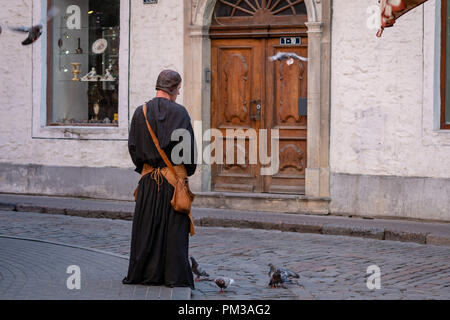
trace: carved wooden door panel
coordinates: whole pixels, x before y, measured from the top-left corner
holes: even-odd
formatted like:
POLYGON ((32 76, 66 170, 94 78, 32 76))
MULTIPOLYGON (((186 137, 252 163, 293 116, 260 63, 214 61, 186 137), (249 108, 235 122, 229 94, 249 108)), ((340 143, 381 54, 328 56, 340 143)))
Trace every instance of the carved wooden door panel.
MULTIPOLYGON (((219 129, 225 137, 226 129, 256 129, 258 138, 256 144, 257 164, 252 164, 249 154, 251 144, 249 138, 245 139, 245 163, 237 163, 212 165, 212 190, 219 191, 260 192, 298 194, 304 194, 305 190, 306 147, 307 129, 306 101, 307 93, 307 63, 299 60, 269 61, 269 57, 279 52, 291 52, 306 57, 308 41, 305 23, 307 19, 307 12, 304 0, 217 0, 210 29, 210 35, 212 40, 211 127, 219 129), (279 166, 272 175, 263 175, 262 169, 272 166, 260 165, 259 150, 260 129, 267 129, 267 152, 260 152, 265 155, 271 155, 271 129, 279 129, 279 166)), ((226 150, 224 145, 224 159, 232 150, 226 150)), ((231 149, 237 150, 237 141, 231 149)))
POLYGON ((307 63, 296 59, 271 62, 267 58, 279 52, 292 52, 304 57, 307 57, 307 38, 303 37, 301 46, 280 45, 280 38, 264 39, 216 39, 212 41, 212 74, 211 127, 219 129, 224 137, 223 154, 223 164, 212 165, 212 186, 214 191, 256 192, 304 194, 307 141, 307 118, 306 113, 307 81, 307 63), (237 163, 238 143, 233 136, 227 135, 226 129, 237 130, 254 129, 259 137, 259 129, 267 129, 267 154, 271 155, 271 129, 279 129, 279 168, 274 175, 261 175, 261 168, 259 156, 259 139, 254 140, 255 145, 251 145, 249 137, 245 138, 245 163, 237 163), (257 157, 257 163, 251 162, 250 155, 251 146, 257 157), (227 163, 226 156, 234 152, 231 163, 227 163), (232 141, 232 150, 227 149, 227 143, 232 141), (260 107, 260 117, 258 117, 258 107, 260 107))
MULTIPOLYGON (((264 98, 264 80, 263 73, 265 52, 264 41, 259 39, 217 39, 212 41, 212 67, 211 78, 212 82, 211 101, 211 128, 220 130, 223 136, 223 164, 213 164, 211 169, 213 190, 218 191, 251 192, 262 192, 263 188, 258 161, 251 160, 251 155, 257 156, 257 137, 240 134, 236 130, 241 130, 245 133, 249 133, 248 129, 254 129, 257 133, 261 126, 261 121, 254 120, 260 100, 264 98), (242 149, 245 148, 245 153, 237 151, 242 149), (239 159, 238 154, 246 156, 239 159), (237 137, 229 133, 236 133, 237 137)), ((217 149, 212 155, 218 157, 217 149)))
MULTIPOLYGON (((307 63, 297 59, 269 62, 266 71, 266 93, 265 120, 267 129, 279 129, 279 147, 280 161, 278 173, 271 176, 264 176, 264 192, 276 193, 305 194, 305 172, 307 156, 307 117, 306 113, 307 83, 307 63)), ((291 52, 307 58, 307 37, 302 37, 302 46, 281 45, 279 38, 267 39, 267 56, 272 56, 279 52, 291 52)))

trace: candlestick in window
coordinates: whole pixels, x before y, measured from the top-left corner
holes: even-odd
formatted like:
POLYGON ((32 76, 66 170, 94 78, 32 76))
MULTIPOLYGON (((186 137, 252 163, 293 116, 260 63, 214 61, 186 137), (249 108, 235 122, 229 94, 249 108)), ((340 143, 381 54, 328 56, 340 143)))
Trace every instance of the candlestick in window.
POLYGON ((80 69, 81 63, 71 63, 71 64, 73 67, 72 73, 74 76, 75 77, 71 80, 76 82, 81 81, 79 77, 78 76, 80 73, 80 69))
POLYGON ((78 48, 74 51, 78 54, 82 54, 83 52, 83 50, 82 50, 80 42, 81 40, 82 39, 78 38, 78 48))

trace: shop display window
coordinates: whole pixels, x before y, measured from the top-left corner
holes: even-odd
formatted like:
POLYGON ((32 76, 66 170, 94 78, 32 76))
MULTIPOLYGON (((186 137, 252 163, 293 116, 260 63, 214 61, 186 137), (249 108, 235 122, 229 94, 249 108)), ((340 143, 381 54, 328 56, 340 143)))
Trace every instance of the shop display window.
POLYGON ((68 125, 73 126, 118 126, 119 59, 120 37, 120 0, 53 0, 48 2, 49 7, 53 6, 59 8, 59 14, 48 24, 47 45, 47 125, 52 126, 68 125))

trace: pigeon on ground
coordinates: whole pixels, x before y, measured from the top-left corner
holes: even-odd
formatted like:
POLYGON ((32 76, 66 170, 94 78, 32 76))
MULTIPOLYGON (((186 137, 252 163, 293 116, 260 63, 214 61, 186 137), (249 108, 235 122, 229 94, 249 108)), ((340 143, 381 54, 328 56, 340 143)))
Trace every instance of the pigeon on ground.
POLYGON ((295 58, 301 61, 308 61, 311 59, 300 56, 295 53, 285 52, 279 52, 273 56, 269 57, 269 60, 272 61, 272 62, 277 60, 282 61, 295 58))
MULTIPOLYGON (((21 44, 25 46, 31 44, 38 40, 42 34, 42 30, 44 26, 49 21, 59 13, 59 9, 52 7, 47 13, 46 17, 41 20, 39 24, 30 27, 22 26, 16 27, 4 25, 3 26, 10 30, 14 32, 28 33, 27 38, 21 44)), ((0 27, 0 35, 2 31, 2 26, 0 27)))
POLYGON ((209 274, 204 271, 199 265, 196 260, 192 257, 190 257, 192 264, 192 269, 193 273, 197 276, 195 279, 195 281, 200 281, 200 276, 209 277, 209 274))
POLYGON ((290 278, 299 278, 298 274, 288 269, 284 268, 278 268, 272 264, 269 264, 270 269, 268 274, 270 278, 269 286, 274 287, 278 287, 280 284, 292 282, 290 278))
POLYGON ((216 286, 217 285, 220 289, 220 293, 224 293, 224 289, 228 288, 227 287, 235 282, 233 279, 226 277, 219 277, 215 279, 216 286))
POLYGON ((282 272, 286 273, 288 277, 299 278, 299 275, 293 271, 290 270, 286 268, 279 268, 270 263, 268 266, 270 267, 269 274, 270 277, 271 275, 271 274, 278 270, 281 272, 282 272))
POLYGON ((279 287, 281 284, 285 282, 286 278, 288 279, 286 276, 286 274, 281 272, 280 270, 276 270, 276 271, 272 273, 269 284, 270 287, 275 288, 279 287), (283 276, 284 274, 284 278, 283 276))

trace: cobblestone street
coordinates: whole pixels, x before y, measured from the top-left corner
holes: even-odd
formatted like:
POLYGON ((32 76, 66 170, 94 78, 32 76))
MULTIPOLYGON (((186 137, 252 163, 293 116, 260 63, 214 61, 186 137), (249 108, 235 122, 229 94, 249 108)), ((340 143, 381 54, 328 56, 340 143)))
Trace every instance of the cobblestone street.
MULTIPOLYGON (((309 234, 262 230, 209 227, 197 227, 197 235, 190 239, 190 253, 212 277, 221 275, 232 277, 236 282, 226 290, 225 294, 221 294, 213 282, 203 281, 196 283, 196 290, 192 291, 192 300, 213 299, 450 299, 450 293, 450 248, 446 246, 438 246, 329 235, 309 234), (300 274, 298 284, 289 284, 284 288, 271 289, 268 285, 268 263, 287 267, 300 274), (377 265, 381 270, 381 290, 369 290, 366 285, 367 269, 370 265, 377 265)), ((0 235, 36 239, 90 248, 128 256, 130 248, 131 228, 131 221, 86 218, 46 214, 0 211, 0 235)), ((24 272, 35 273, 34 266, 28 266, 24 272)), ((0 278, 0 289, 5 279, 0 278)), ((73 265, 83 262, 73 261, 73 265)))

